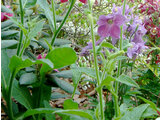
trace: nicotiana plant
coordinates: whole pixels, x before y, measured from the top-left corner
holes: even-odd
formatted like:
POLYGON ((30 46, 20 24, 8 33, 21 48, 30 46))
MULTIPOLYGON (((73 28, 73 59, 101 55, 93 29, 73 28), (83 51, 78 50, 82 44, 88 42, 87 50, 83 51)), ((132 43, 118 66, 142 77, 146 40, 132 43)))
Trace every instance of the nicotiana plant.
MULTIPOLYGON (((134 15, 133 10, 134 8, 129 7, 126 0, 123 1, 123 5, 120 7, 114 4, 110 14, 99 16, 99 20, 97 22, 98 28, 97 32, 100 38, 97 42, 95 38, 94 26, 93 5, 95 1, 93 0, 79 0, 87 6, 87 17, 90 24, 90 35, 91 40, 86 47, 83 48, 80 55, 85 56, 90 54, 93 55, 94 64, 93 68, 79 67, 75 64, 78 58, 75 51, 70 47, 62 46, 56 41, 61 40, 57 38, 73 7, 76 1, 77 0, 60 0, 61 3, 68 2, 69 6, 68 10, 64 16, 63 19, 59 20, 56 11, 57 5, 55 1, 51 0, 50 4, 45 0, 19 0, 19 14, 20 18, 13 16, 13 13, 1 13, 2 17, 1 21, 4 21, 3 32, 3 44, 11 42, 6 39, 16 39, 11 41, 15 44, 11 44, 2 48, 2 82, 2 95, 6 103, 5 105, 2 101, 2 107, 8 116, 10 120, 18 120, 27 119, 40 120, 44 119, 47 120, 55 120, 55 113, 65 120, 81 120, 85 119, 94 120, 104 120, 107 115, 104 111, 106 107, 105 101, 103 95, 103 88, 107 89, 113 95, 114 109, 114 113, 113 120, 138 120, 146 118, 153 115, 158 115, 160 110, 154 103, 140 96, 137 97, 146 103, 135 107, 134 108, 120 103, 122 98, 119 95, 119 88, 124 84, 136 90, 140 89, 139 85, 130 77, 132 76, 125 75, 122 64, 128 60, 135 62, 136 58, 146 49, 145 42, 143 38, 146 33, 146 30, 139 16, 134 15), (81 94, 77 89, 80 80, 83 73, 95 80, 96 87, 95 89, 98 94, 98 103, 94 110, 84 110, 78 109, 78 104, 73 99, 76 94, 81 94), (56 86, 73 95, 68 99, 63 102, 63 109, 57 108, 52 108, 48 102, 55 96, 52 93, 52 87, 56 86), (28 9, 34 7, 37 2, 44 14, 38 17, 29 15, 25 17, 28 9), (44 38, 43 41, 38 39, 38 35, 42 32, 46 24, 47 22, 52 35, 50 40, 44 38), (36 43, 46 49, 43 54, 42 52, 36 56, 29 51, 33 50, 33 46, 32 43, 36 43), (11 29, 15 29, 15 27, 21 30, 18 37, 13 33, 11 37, 4 34, 11 29), (60 79, 61 78, 72 78, 73 86, 67 82, 60 79), (13 47, 16 53, 11 55, 7 49, 13 47), (103 65, 99 70, 98 57, 100 57, 103 65), (70 70, 60 71, 69 65, 71 65, 70 70), (9 19, 10 25, 4 20, 9 19), (56 44, 60 45, 57 48, 56 44), (15 26, 9 26, 14 24, 15 26), (18 104, 14 103, 18 101, 18 104), (152 114, 149 114, 151 110, 152 114), (16 50, 14 45, 16 45, 16 50)), ((4 6, 3 11, 7 12, 8 9, 4 6)))

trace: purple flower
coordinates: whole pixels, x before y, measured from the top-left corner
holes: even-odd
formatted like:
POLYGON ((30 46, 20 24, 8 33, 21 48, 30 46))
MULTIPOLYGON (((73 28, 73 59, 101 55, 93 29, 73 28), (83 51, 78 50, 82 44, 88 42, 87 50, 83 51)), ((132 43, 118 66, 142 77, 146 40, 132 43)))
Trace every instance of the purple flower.
MULTIPOLYGON (((89 55, 89 50, 92 49, 92 42, 88 42, 87 44, 89 44, 87 46, 83 48, 80 54, 81 56, 88 55, 89 55)), ((104 39, 103 37, 101 38, 100 39, 100 40, 96 41, 95 45, 96 43, 96 46, 100 44, 104 39)))
POLYGON ((132 41, 132 42, 136 43, 140 43, 144 41, 143 40, 142 37, 146 34, 147 30, 143 27, 145 26, 140 25, 137 30, 132 41))
POLYGON ((132 47, 128 48, 127 54, 129 58, 131 58, 136 59, 137 55, 141 53, 143 49, 148 48, 145 46, 145 42, 137 43, 137 44, 133 42, 132 43, 132 47))
MULTIPOLYGON (((146 30, 143 25, 139 25, 137 30, 135 34, 133 39, 131 40, 132 44, 132 47, 128 48, 127 54, 129 58, 133 58, 136 59, 137 55, 141 53, 142 50, 147 48, 145 45, 145 43, 142 38, 145 34, 146 32, 146 30)), ((137 27, 133 26, 132 27, 131 31, 133 32, 133 28, 137 29, 135 28, 137 27)))
POLYGON ((122 14, 123 8, 122 7, 118 7, 114 4, 116 3, 113 4, 112 13, 117 14, 115 13, 122 14))
POLYGON ((96 23, 99 25, 98 30, 98 34, 102 37, 107 37, 111 36, 113 38, 118 39, 120 36, 120 27, 123 23, 124 25, 125 19, 125 17, 120 14, 116 13, 118 14, 110 14, 106 16, 105 15, 101 15, 99 18, 99 21, 96 23))
MULTIPOLYGON (((122 14, 123 14, 123 6, 119 7, 118 7, 114 4, 113 3, 112 13, 117 14, 115 13, 122 14)), ((125 16, 130 16, 129 13, 131 13, 134 8, 133 6, 133 8, 129 8, 129 5, 126 5, 125 8, 125 16)))
POLYGON ((143 31, 144 30, 145 33, 146 29, 145 31, 144 28, 145 29, 143 25, 142 27, 142 20, 137 16, 133 16, 132 14, 132 18, 131 16, 132 21, 129 25, 128 30, 131 34, 132 35, 135 31, 138 26, 138 29, 143 31), (134 19, 133 20, 133 18, 134 18, 134 19))

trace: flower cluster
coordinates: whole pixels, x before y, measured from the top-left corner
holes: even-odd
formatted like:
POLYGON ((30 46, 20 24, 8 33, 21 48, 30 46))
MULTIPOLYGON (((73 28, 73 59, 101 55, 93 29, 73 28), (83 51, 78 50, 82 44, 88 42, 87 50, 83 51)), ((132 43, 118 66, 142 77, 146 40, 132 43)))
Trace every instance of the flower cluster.
MULTIPOLYGON (((130 41, 132 45, 132 47, 128 48, 128 50, 127 54, 129 58, 131 58, 135 59, 137 56, 137 55, 141 53, 143 49, 147 48, 145 45, 145 43, 142 38, 146 33, 147 32, 143 24, 142 25, 142 20, 137 16, 133 16, 132 10, 134 9, 129 7, 127 4, 126 6, 124 15, 122 15, 123 9, 123 7, 118 7, 113 4, 112 13, 113 14, 108 14, 107 16, 103 15, 100 16, 98 22, 97 20, 98 28, 98 35, 100 36, 100 40, 97 41, 96 44, 97 45, 103 41, 106 37, 111 37, 112 39, 112 44, 115 45, 120 38, 121 28, 120 28, 123 24, 123 32, 126 31, 130 34, 129 36, 125 36, 125 33, 123 36, 124 41, 127 37, 130 38, 131 38, 130 41)), ((82 49, 81 55, 89 54, 89 49, 92 49, 92 44, 90 41, 87 46, 82 49)))
POLYGON ((141 4, 140 8, 139 6, 140 12, 141 13, 146 14, 146 17, 144 23, 146 30, 147 28, 148 33, 147 33, 150 37, 151 38, 153 39, 158 38, 160 37, 160 0, 146 0, 144 4, 141 4))
POLYGON ((145 45, 145 43, 142 38, 146 33, 147 31, 144 27, 144 25, 142 25, 142 19, 141 21, 137 15, 134 20, 133 19, 132 24, 130 24, 127 30, 130 32, 131 36, 133 36, 133 40, 132 38, 131 41, 132 47, 128 48, 128 50, 127 54, 129 58, 134 58, 134 59, 136 58, 138 54, 140 54, 143 49, 147 48, 145 45), (134 37, 133 35, 134 33, 134 37))
MULTIPOLYGON (((141 3, 139 9, 141 10, 140 13, 147 13, 147 15, 150 15, 154 13, 159 10, 160 0, 145 0, 145 3, 141 3)), ((158 13, 159 15, 160 17, 160 13, 158 13)))
MULTIPOLYGON (((6 21, 4 20, 10 19, 6 16, 12 17, 13 15, 13 13, 11 13, 1 12, 1 22, 6 21)), ((9 8, 11 7, 7 5, 6 7, 9 8)))
MULTIPOLYGON (((120 26, 124 24, 126 19, 122 14, 122 10, 121 8, 121 12, 116 12, 120 10, 116 9, 115 4, 113 7, 113 13, 108 15, 107 16, 103 15, 100 16, 98 22, 97 20, 98 27, 99 25, 98 30, 98 35, 100 36, 100 40, 96 41, 96 45, 100 44, 104 39, 106 37, 110 37, 108 36, 112 37, 112 43, 115 44, 120 37, 120 31, 121 33, 120 26)), ((92 42, 88 42, 87 44, 88 44, 87 46, 83 48, 80 55, 88 55, 89 53, 89 49, 92 49, 92 42)))

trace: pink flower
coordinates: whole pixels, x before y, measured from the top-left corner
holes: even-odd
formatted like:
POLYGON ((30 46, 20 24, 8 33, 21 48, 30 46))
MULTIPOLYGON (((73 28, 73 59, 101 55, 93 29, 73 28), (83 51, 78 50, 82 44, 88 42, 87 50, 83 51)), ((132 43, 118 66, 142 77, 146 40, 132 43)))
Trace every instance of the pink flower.
POLYGON ((85 4, 87 3, 87 0, 78 0, 81 2, 85 4))
POLYGON ((120 25, 121 27, 122 23, 123 25, 126 19, 124 16, 118 13, 116 14, 110 14, 106 16, 105 15, 101 15, 99 18, 99 21, 96 23, 99 25, 98 30, 98 34, 102 37, 107 37, 112 36, 110 37, 118 39, 120 36, 120 25))
POLYGON ((157 110, 157 112, 160 116, 160 111, 157 110))
POLYGON ((40 53, 37 57, 37 59, 41 59, 45 58, 47 54, 44 54, 43 57, 40 53))
POLYGON ((60 0, 61 3, 68 2, 68 0, 60 0))
MULTIPOLYGON (((4 20, 10 19, 6 16, 12 17, 13 15, 13 13, 9 13, 1 12, 1 22, 6 21, 4 20)), ((5 6, 8 8, 10 8, 10 6, 5 6)))

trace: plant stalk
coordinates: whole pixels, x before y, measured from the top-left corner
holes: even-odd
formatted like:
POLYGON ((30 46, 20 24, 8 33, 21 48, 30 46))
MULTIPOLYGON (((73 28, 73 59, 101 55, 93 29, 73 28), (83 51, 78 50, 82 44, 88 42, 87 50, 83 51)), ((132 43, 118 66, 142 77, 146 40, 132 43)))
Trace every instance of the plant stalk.
POLYGON ((52 38, 51 43, 51 47, 53 45, 56 38, 60 31, 62 27, 66 21, 74 5, 75 1, 76 0, 72 0, 69 8, 62 22, 58 28, 55 32, 55 33, 52 38))
POLYGON ((55 31, 53 32, 56 32, 56 28, 57 30, 56 25, 56 17, 55 8, 55 4, 53 0, 51 0, 52 4, 52 8, 53 16, 54 25, 54 29, 55 31))
MULTIPOLYGON (((99 72, 98 63, 97 59, 97 55, 95 47, 96 47, 95 42, 94 27, 93 19, 90 19, 91 26, 90 30, 91 28, 91 32, 92 44, 93 48, 94 62, 96 72, 97 80, 97 85, 99 86, 101 83, 99 72)), ((103 97, 102 90, 101 88, 98 92, 100 105, 100 116, 101 120, 104 120, 104 110, 103 107, 104 109, 103 104, 103 97)), ((88 0, 88 3, 89 9, 91 13, 91 18, 92 16, 92 7, 91 2, 92 1, 88 0)))
MULTIPOLYGON (((115 104, 114 107, 115 105, 115 115, 117 118, 120 114, 120 110, 118 101, 118 97, 115 97, 114 98, 115 102, 114 100, 115 104)), ((123 48, 123 26, 121 26, 120 40, 119 45, 119 49, 122 50, 123 48)), ((118 60, 118 65, 117 78, 120 76, 121 72, 121 62, 122 64, 121 59, 119 62, 118 60)), ((115 92, 117 95, 118 96, 118 94, 119 82, 115 82, 115 92)), ((122 13, 124 17, 125 13, 126 0, 124 0, 123 7, 123 13, 122 13)))
MULTIPOLYGON (((23 36, 23 31, 21 29, 20 34, 20 38, 19 43, 17 49, 17 56, 19 56, 21 47, 22 46, 23 36)), ((22 25, 24 22, 24 14, 22 4, 22 0, 19 0, 20 8, 21 21, 22 25)))

